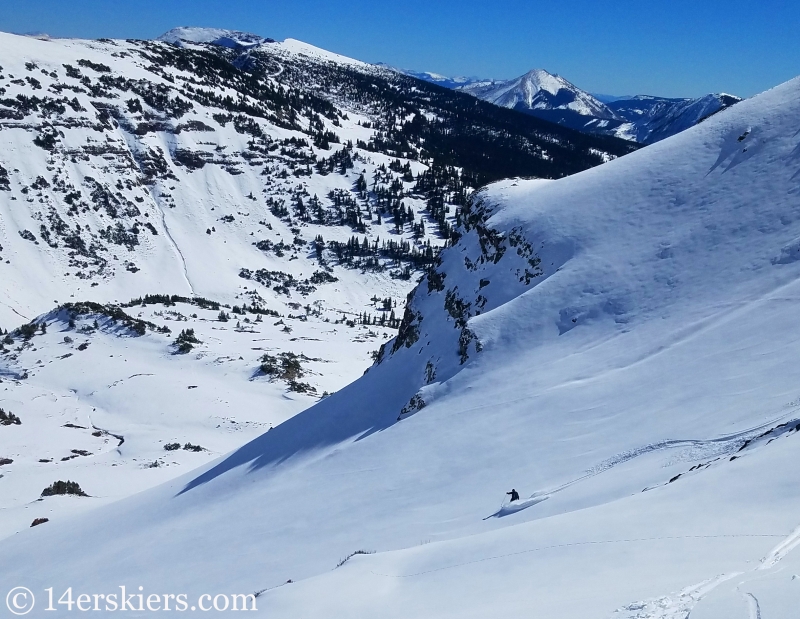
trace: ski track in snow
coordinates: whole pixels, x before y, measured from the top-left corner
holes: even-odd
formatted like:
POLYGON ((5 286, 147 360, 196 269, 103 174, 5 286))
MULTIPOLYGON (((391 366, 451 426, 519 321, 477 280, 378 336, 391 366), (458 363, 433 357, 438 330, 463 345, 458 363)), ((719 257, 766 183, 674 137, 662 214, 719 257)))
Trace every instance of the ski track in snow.
MULTIPOLYGON (((773 428, 783 422, 789 428, 800 422, 800 418, 792 418, 784 422, 798 406, 792 403, 792 410, 757 426, 737 432, 711 439, 672 439, 650 444, 624 452, 605 460, 588 470, 585 474, 558 487, 543 491, 539 491, 530 496, 530 499, 543 496, 549 496, 562 491, 582 481, 592 478, 617 466, 630 461, 643 455, 659 451, 686 447, 692 450, 688 459, 695 461, 710 457, 720 456, 738 451, 747 441, 756 438, 769 426, 773 428)), ((800 530, 798 530, 798 538, 795 544, 800 544, 800 530)))
MULTIPOLYGON (((728 575, 724 575, 687 588, 676 594, 633 603, 616 610, 612 619, 687 619, 695 605, 708 593, 722 582, 743 574, 741 571, 728 575)), ((800 526, 798 526, 762 559, 760 565, 753 571, 762 571, 771 569, 776 565, 800 544, 800 526)), ((759 601, 753 593, 743 591, 741 593, 748 605, 750 619, 762 619, 759 601)))
MULTIPOLYGON (((511 515, 527 509, 549 499, 552 495, 567 489, 578 483, 592 478, 617 466, 649 453, 685 447, 690 450, 685 459, 695 461, 737 452, 745 445, 762 435, 765 428, 772 426, 769 431, 773 430, 797 408, 797 404, 793 402, 788 406, 790 411, 767 422, 742 431, 710 439, 683 439, 665 440, 621 453, 600 463, 588 470, 586 474, 550 490, 538 491, 516 504, 507 503, 502 505, 499 510, 483 519, 499 518, 511 515)), ((761 569, 767 569, 800 543, 800 526, 791 537, 778 546, 764 562, 773 561, 770 565, 761 569)), ((787 429, 795 427, 800 422, 800 418, 793 418, 783 423, 787 429)))
MULTIPOLYGON (((107 385, 106 389, 110 389, 133 378, 140 377, 154 376, 156 374, 150 373, 139 373, 128 376, 127 378, 122 378, 115 381, 107 385)), ((93 391, 88 394, 90 396, 95 395, 98 391, 93 391)))
POLYGON ((280 76, 284 71, 284 65, 279 63, 277 63, 279 67, 277 71, 273 74, 266 77, 268 77, 274 79, 280 76))
POLYGON ((487 520, 490 518, 499 518, 519 512, 544 501, 550 498, 549 494, 536 493, 527 499, 505 504, 495 513, 483 519, 483 520, 487 520))
POLYGON ((759 565, 758 570, 767 570, 773 567, 800 544, 800 525, 794 531, 764 557, 759 565))
MULTIPOLYGON (((786 534, 721 534, 719 535, 699 535, 671 536, 607 540, 595 540, 558 544, 491 556, 408 574, 388 574, 380 573, 370 570, 373 575, 391 578, 409 578, 452 569, 483 562, 550 550, 554 549, 596 545, 615 544, 626 544, 674 540, 699 539, 744 538, 765 538, 784 537, 786 534)), ((713 588, 701 588, 712 581, 705 581, 699 585, 685 589, 681 593, 697 588, 699 592, 698 599, 713 588)), ((738 572, 728 576, 713 585, 715 585, 742 573, 738 572)), ((642 618, 651 619, 650 615, 646 615, 642 618)), ((660 614, 652 617, 661 618, 660 614)), ((672 615, 666 615, 663 617, 672 617, 672 615)))
MULTIPOLYGON (((617 466, 649 453, 679 448, 689 448, 685 460, 696 461, 738 452, 742 446, 761 435, 766 428, 774 429, 799 406, 793 401, 789 406, 789 411, 762 424, 737 432, 711 439, 679 439, 665 440, 621 453, 603 461, 590 469, 584 475, 551 489, 536 492, 517 504, 505 504, 496 512, 483 519, 504 517, 524 510, 545 501, 553 495, 569 488, 578 483, 592 478, 617 466)), ((782 545, 776 548, 772 553, 787 553, 800 543, 800 527, 793 538, 782 543, 792 545, 785 550, 782 545)), ((800 418, 792 418, 785 422, 787 429, 800 423, 800 418)))
POLYGON ((729 574, 723 574, 694 585, 685 588, 679 592, 671 595, 632 603, 622 607, 613 614, 612 619, 687 619, 695 605, 707 594, 719 585, 741 574, 741 572, 736 572, 729 574))
POLYGON ((7 307, 16 314, 18 315, 25 320, 29 322, 30 318, 22 314, 18 311, 12 306, 7 303, 0 301, 0 305, 1 304, 7 307))
POLYGON ((184 276, 190 291, 193 296, 195 295, 195 289, 190 279, 186 260, 179 246, 169 229, 166 219, 164 210, 159 201, 153 196, 156 204, 158 205, 165 234, 177 255, 180 259, 182 265, 184 276))
POLYGON ((753 594, 748 592, 743 594, 748 604, 749 613, 750 619, 761 619, 762 615, 761 614, 760 606, 757 598, 753 594))

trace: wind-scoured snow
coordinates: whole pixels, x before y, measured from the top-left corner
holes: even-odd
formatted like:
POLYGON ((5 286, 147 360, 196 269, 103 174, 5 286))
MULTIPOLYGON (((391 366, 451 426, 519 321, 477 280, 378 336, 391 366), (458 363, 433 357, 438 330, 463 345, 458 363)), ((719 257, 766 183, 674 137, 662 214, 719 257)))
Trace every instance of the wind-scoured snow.
POLYGON ((692 129, 625 157, 559 181, 508 180, 488 186, 457 213, 459 237, 409 300, 404 322, 364 377, 232 452, 164 485, 75 518, 30 529, 0 543, 0 567, 5 581, 41 591, 46 587, 88 593, 138 587, 149 594, 258 592, 259 613, 275 617, 482 617, 515 614, 570 618, 746 616, 754 608, 764 616, 790 617, 797 603, 799 494, 796 489, 800 419, 800 330, 797 325, 800 284, 798 193, 800 189, 800 80, 795 80, 715 115, 692 129), (524 496, 550 498, 493 519, 511 486, 524 496))

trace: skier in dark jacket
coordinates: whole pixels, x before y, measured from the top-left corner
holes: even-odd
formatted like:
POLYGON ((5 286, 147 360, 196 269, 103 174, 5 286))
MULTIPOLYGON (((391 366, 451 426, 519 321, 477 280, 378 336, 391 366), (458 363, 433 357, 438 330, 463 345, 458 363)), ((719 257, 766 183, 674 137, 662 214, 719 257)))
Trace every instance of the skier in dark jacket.
POLYGON ((510 502, 518 501, 520 498, 518 493, 515 489, 511 488, 513 489, 505 494, 510 495, 510 502))

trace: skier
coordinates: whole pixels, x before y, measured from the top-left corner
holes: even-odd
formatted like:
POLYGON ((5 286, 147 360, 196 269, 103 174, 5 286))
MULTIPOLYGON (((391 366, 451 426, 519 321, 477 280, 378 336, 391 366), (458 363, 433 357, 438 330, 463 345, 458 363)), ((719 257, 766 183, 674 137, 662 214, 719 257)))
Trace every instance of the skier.
POLYGON ((516 501, 520 499, 518 492, 514 489, 512 488, 513 489, 505 494, 510 495, 510 502, 512 502, 516 501))

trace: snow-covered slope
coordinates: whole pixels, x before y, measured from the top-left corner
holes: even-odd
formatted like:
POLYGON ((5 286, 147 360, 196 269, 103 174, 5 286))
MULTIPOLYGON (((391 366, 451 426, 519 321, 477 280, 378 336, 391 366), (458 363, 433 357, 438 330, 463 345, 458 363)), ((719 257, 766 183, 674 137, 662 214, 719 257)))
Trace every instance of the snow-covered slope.
POLYGON ((458 212, 460 239, 442 254, 442 263, 417 287, 396 340, 384 348, 382 360, 358 381, 196 473, 73 520, 39 527, 0 542, 0 568, 7 583, 23 583, 46 601, 44 588, 90 594, 118 592, 120 586, 158 596, 185 593, 190 604, 210 603, 213 596, 255 592, 262 616, 347 617, 473 617, 529 615, 588 618, 725 617, 790 616, 797 603, 799 496, 796 489, 800 333, 796 319, 800 288, 800 220, 797 214, 800 80, 793 81, 712 117, 697 127, 609 164, 557 181, 504 181, 489 187, 458 212), (527 500, 521 510, 500 506, 512 486, 527 500))

